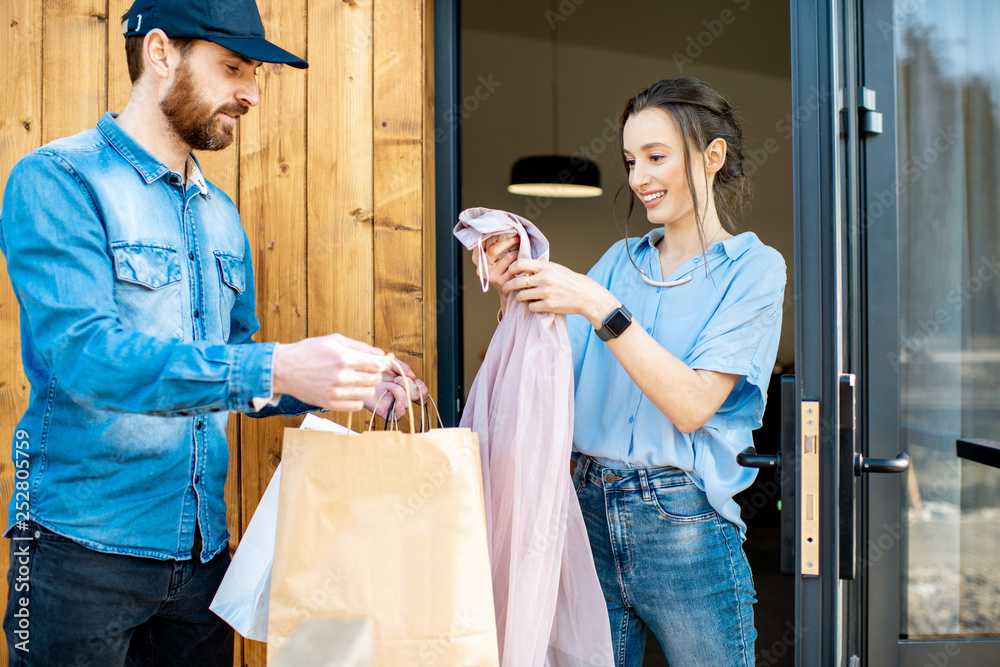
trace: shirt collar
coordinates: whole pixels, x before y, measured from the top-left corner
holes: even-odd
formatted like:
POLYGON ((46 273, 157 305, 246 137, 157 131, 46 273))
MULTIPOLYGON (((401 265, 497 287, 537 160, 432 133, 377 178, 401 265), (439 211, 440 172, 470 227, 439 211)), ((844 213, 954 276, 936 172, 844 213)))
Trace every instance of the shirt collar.
MULTIPOLYGON (((107 112, 99 120, 97 126, 112 147, 128 162, 135 168, 147 184, 152 182, 170 173, 170 169, 150 153, 116 122, 118 114, 107 112)), ((193 154, 189 154, 186 165, 187 177, 199 190, 202 195, 207 195, 207 185, 199 165, 193 154)))
MULTIPOLYGON (((723 241, 714 243, 706 249, 706 253, 724 251, 731 260, 736 260, 752 247, 761 243, 753 232, 743 232, 723 241)), ((663 227, 656 227, 649 232, 640 240, 637 250, 655 247, 664 237, 663 227)))
POLYGON ((193 153, 188 156, 186 167, 188 182, 198 188, 201 194, 207 196, 207 184, 196 158, 193 153))

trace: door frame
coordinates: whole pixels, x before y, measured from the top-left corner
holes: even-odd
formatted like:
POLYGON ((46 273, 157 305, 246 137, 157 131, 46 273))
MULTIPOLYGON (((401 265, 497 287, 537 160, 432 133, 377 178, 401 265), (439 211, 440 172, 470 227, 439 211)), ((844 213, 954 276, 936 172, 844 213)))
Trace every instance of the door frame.
MULTIPOLYGON (((819 402, 819 576, 803 575, 802 549, 795 548, 796 645, 795 660, 797 665, 833 666, 841 664, 841 601, 838 554, 838 433, 840 358, 840 332, 839 285, 841 244, 839 219, 841 190, 837 164, 838 138, 837 103, 839 51, 836 0, 791 0, 791 33, 793 133, 793 167, 795 259, 795 379, 797 404, 807 400, 819 402)), ((802 442, 802 412, 796 404, 796 443, 802 442)), ((796 489, 803 489, 801 461, 796 455, 796 489)), ((798 497, 795 506, 795 526, 801 525, 803 507, 798 497)))
POLYGON ((464 401, 464 351, 462 249, 452 232, 461 210, 462 167, 461 114, 455 112, 461 108, 461 61, 460 0, 440 0, 434 3, 434 115, 435 167, 436 289, 438 361, 437 376, 439 412, 446 427, 458 426, 464 401))

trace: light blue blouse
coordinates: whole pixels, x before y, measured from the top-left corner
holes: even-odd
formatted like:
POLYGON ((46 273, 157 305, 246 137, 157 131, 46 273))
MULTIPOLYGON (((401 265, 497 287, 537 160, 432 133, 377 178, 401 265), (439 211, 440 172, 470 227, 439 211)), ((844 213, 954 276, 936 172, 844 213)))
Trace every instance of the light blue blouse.
POLYGON ((595 458, 600 464, 614 468, 675 466, 685 471, 697 486, 705 491, 712 506, 725 518, 739 526, 741 537, 746 533, 734 495, 750 486, 757 471, 737 465, 735 455, 752 443, 751 430, 760 426, 778 345, 785 281, 785 264, 782 256, 748 231, 711 246, 704 255, 689 260, 666 279, 661 276, 658 250, 655 246, 664 235, 661 227, 640 238, 627 239, 636 263, 653 281, 677 280, 690 275, 692 280, 679 286, 660 288, 647 285, 630 263, 622 241, 615 244, 587 274, 611 292, 632 312, 635 325, 643 326, 655 341, 692 368, 743 375, 717 413, 695 432, 683 435, 641 392, 584 316, 573 315, 568 318, 576 381, 574 449, 595 458))

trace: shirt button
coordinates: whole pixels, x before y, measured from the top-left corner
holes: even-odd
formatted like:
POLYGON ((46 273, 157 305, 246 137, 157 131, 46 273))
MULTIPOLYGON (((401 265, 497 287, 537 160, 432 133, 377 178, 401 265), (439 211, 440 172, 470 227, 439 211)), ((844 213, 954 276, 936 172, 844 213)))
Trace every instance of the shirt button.
POLYGON ((720 243, 716 245, 716 250, 718 251, 722 251, 723 247, 721 243, 720 243))
POLYGON ((634 421, 634 416, 630 416, 629 421, 629 423, 633 423, 634 421))
POLYGON ((646 330, 647 333, 650 334, 652 333, 652 329, 651 327, 647 327, 646 330))
POLYGON ((194 483, 197 484, 198 484, 200 480, 200 476, 196 475, 194 479, 194 483))
POLYGON ((194 316, 196 319, 200 317, 200 314, 198 310, 195 310, 194 312, 194 316))
POLYGON ((196 429, 199 430, 202 428, 203 422, 199 421, 196 424, 196 429))
POLYGON ((178 414, 179 416, 183 416, 184 417, 189 416, 190 413, 186 411, 179 411, 178 414))
POLYGON ((700 258, 695 258, 692 260, 694 264, 698 264, 700 260, 700 258))
POLYGON ((193 261, 195 257, 193 252, 189 252, 188 256, 190 261, 191 260, 193 261))

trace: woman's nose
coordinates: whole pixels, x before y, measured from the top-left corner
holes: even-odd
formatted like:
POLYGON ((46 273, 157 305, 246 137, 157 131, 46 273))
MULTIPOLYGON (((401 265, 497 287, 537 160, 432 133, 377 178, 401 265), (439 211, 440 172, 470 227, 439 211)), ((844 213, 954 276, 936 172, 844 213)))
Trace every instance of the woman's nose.
POLYGON ((639 190, 642 186, 648 182, 648 174, 637 165, 634 165, 629 175, 629 181, 630 187, 634 190, 639 190))

